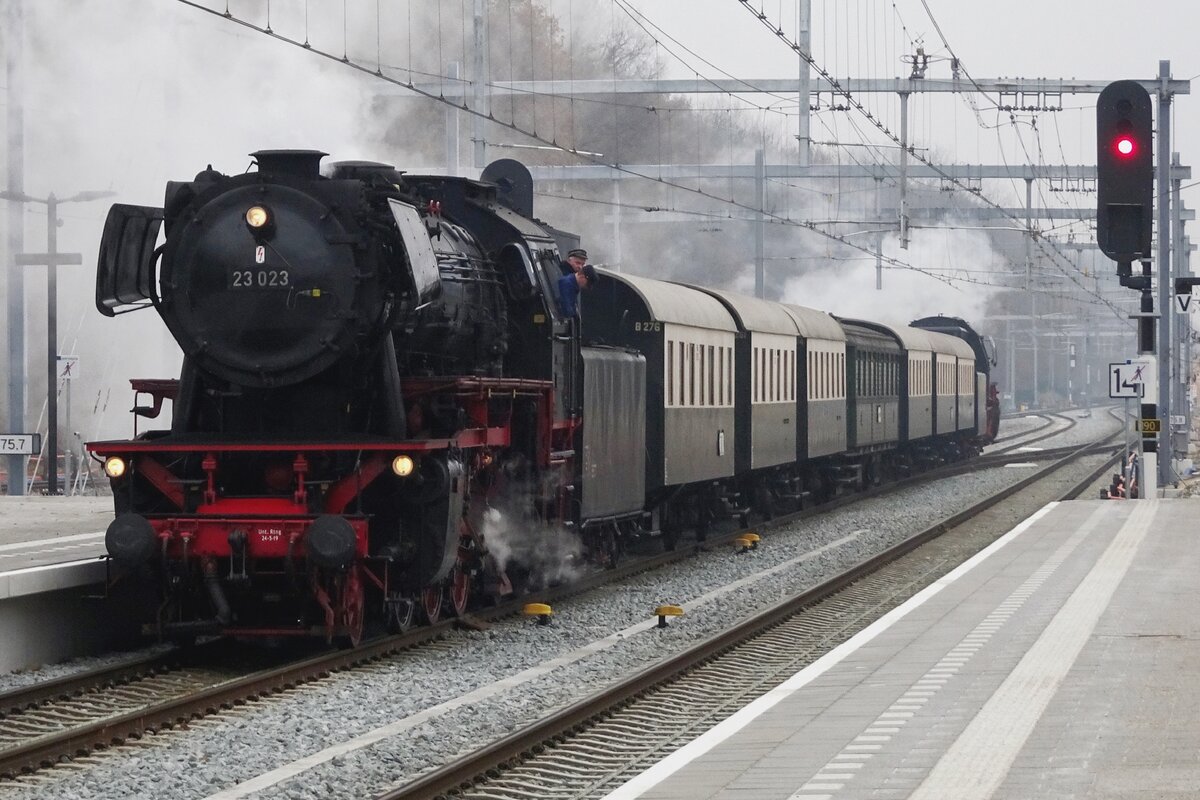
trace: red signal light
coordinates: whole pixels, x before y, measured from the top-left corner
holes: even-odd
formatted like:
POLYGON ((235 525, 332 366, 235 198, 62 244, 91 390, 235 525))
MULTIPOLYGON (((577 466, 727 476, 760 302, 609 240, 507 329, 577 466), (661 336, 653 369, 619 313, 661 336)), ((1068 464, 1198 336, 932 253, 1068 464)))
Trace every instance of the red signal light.
POLYGON ((1136 150, 1136 144, 1132 137, 1126 136, 1122 136, 1117 139, 1115 143, 1115 150, 1118 155, 1122 157, 1130 157, 1134 155, 1136 150))

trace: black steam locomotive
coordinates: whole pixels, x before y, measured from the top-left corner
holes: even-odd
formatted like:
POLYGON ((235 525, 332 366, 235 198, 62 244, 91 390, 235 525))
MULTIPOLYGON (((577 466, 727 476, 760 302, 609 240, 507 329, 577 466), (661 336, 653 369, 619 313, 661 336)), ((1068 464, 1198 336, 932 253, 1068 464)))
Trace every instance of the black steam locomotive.
POLYGON ((473 600, 518 592, 569 559, 611 564, 631 536, 661 535, 668 541, 726 518, 770 515, 934 463, 971 455, 995 428, 987 422, 990 352, 966 322, 937 317, 900 329, 733 294, 608 272, 583 297, 580 317, 564 315, 557 298, 562 254, 579 240, 533 217, 530 173, 514 161, 495 162, 479 180, 410 174, 373 162, 336 162, 322 175, 318 151, 255 152, 258 170, 230 177, 208 168, 190 181, 168 183, 163 208, 115 205, 107 219, 98 264, 96 307, 107 316, 154 305, 184 353, 179 379, 135 379, 135 438, 88 444, 112 481, 116 513, 105 540, 119 579, 155 588, 148 626, 161 635, 184 637, 217 632, 248 636, 318 635, 357 642, 370 619, 400 627, 465 611, 473 600), (173 403, 170 428, 137 432, 137 419, 157 417, 168 399, 173 403))

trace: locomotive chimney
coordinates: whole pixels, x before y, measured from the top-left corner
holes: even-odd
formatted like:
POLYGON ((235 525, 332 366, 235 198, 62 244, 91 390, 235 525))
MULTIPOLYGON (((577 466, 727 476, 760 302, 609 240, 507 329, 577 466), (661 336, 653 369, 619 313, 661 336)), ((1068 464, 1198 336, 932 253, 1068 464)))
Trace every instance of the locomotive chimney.
POLYGON ((261 150, 250 154, 258 162, 259 172, 280 175, 286 175, 306 179, 318 179, 321 158, 329 154, 315 150, 261 150))

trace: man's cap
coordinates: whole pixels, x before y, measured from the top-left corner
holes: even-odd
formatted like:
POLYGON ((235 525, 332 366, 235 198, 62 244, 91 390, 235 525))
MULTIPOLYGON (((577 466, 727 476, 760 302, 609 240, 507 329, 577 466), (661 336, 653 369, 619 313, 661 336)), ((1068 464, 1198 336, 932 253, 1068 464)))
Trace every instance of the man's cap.
POLYGON ((571 249, 567 254, 567 258, 574 257, 578 257, 586 260, 588 258, 588 254, 586 250, 582 249, 571 249))
POLYGON ((593 265, 586 265, 580 270, 587 279, 589 286, 593 285, 597 282, 598 276, 593 265))

